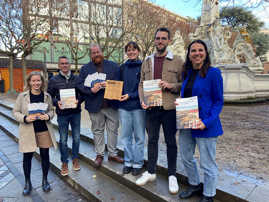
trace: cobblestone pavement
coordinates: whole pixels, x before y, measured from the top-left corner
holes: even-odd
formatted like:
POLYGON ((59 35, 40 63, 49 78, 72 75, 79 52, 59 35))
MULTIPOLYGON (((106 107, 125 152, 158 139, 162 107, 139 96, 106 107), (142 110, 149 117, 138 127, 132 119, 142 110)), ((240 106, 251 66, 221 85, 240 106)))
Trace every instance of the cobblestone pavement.
POLYGON ((52 191, 48 193, 44 193, 41 187, 42 173, 40 162, 33 157, 32 164, 32 168, 31 177, 33 188, 33 190, 30 196, 25 197, 21 194, 24 186, 24 178, 22 164, 22 154, 18 150, 18 145, 9 137, 2 131, 0 129, 0 202, 61 202, 85 202, 86 200, 79 193, 75 191, 71 188, 62 180, 55 174, 51 170, 49 173, 48 179, 52 187, 52 191))

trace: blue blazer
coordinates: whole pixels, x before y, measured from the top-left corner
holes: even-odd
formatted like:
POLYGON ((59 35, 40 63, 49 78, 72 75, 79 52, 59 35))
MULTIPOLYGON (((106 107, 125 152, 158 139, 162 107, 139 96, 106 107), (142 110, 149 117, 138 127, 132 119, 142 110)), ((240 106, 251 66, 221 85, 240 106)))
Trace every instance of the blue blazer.
MULTIPOLYGON (((207 127, 203 130, 198 130, 192 129, 192 137, 215 137, 223 134, 223 131, 219 116, 222 110, 223 105, 224 101, 223 96, 223 80, 221 75, 221 71, 217 68, 213 67, 210 67, 205 78, 203 78, 198 74, 194 82, 192 92, 192 96, 197 96, 198 98, 199 113, 199 117, 205 125, 207 127)), ((189 70, 186 78, 183 82, 181 90, 181 97, 184 97, 184 93, 185 87, 189 79, 192 70, 189 70)))
MULTIPOLYGON (((84 86, 84 82, 88 74, 92 74, 96 72, 96 67, 93 62, 90 62, 81 67, 77 86, 80 91, 84 95, 85 103, 85 108, 88 112, 95 113, 100 111, 101 109, 104 98, 104 89, 102 89, 96 93, 92 93, 90 87, 88 87, 84 86)), ((104 72, 107 76, 106 75, 106 80, 118 80, 119 78, 120 73, 120 69, 118 65, 112 61, 104 60, 103 64, 104 72)), ((111 100, 107 100, 110 107, 117 108, 118 106, 118 101, 111 100)))

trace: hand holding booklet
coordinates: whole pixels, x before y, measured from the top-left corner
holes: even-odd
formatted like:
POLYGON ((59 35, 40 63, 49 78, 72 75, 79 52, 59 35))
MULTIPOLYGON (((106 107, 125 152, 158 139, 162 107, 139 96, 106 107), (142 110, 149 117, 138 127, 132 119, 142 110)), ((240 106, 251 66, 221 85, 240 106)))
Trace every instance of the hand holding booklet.
POLYGON ((198 127, 199 121, 198 99, 195 95, 194 97, 184 98, 180 98, 176 99, 176 115, 177 129, 188 129, 186 128, 194 129, 198 127))
POLYGON ((159 79, 155 79, 157 80, 147 80, 143 81, 144 100, 144 103, 149 106, 151 107, 156 106, 162 106, 162 91, 160 86, 159 85, 159 84, 161 80, 159 79))
POLYGON ((106 81, 106 86, 104 96, 105 99, 114 100, 120 100, 120 99, 122 95, 123 85, 123 81, 109 80, 106 81))
POLYGON ((94 72, 96 73, 90 74, 86 77, 86 78, 84 82, 84 86, 92 88, 92 86, 93 88, 95 84, 98 83, 102 82, 106 80, 106 74, 102 73, 94 72))
POLYGON ((39 102, 41 103, 32 103, 28 104, 28 111, 29 115, 35 116, 36 118, 37 119, 38 119, 40 115, 46 113, 48 106, 48 104, 47 103, 43 103, 39 102))
POLYGON ((60 89, 60 97, 62 104, 62 108, 64 109, 71 108, 75 108, 77 107, 76 98, 75 89, 73 88, 69 89, 60 89))

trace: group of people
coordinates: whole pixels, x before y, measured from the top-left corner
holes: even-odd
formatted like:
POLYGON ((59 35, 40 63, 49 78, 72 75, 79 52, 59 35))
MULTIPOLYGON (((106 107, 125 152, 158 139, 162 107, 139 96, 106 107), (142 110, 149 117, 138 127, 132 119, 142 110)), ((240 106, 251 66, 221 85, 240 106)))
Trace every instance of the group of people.
POLYGON ((59 74, 51 78, 48 83, 48 89, 45 93, 45 81, 40 72, 31 72, 28 76, 26 90, 18 96, 13 111, 15 118, 20 122, 19 135, 19 149, 23 154, 23 166, 25 177, 24 195, 29 195, 32 188, 30 177, 32 156, 37 147, 40 147, 41 162, 43 174, 42 187, 46 193, 51 189, 47 179, 49 167, 49 146, 57 147, 54 135, 51 129, 50 120, 54 117, 53 104, 56 108, 57 118, 60 139, 59 144, 62 164, 61 175, 65 176, 69 174, 68 161, 68 149, 67 142, 69 125, 71 125, 72 137, 72 168, 76 171, 80 170, 79 156, 81 109, 81 103, 85 100, 85 108, 89 113, 96 154, 95 165, 97 169, 101 166, 104 158, 105 148, 104 130, 107 134, 107 140, 108 160, 123 164, 123 174, 131 173, 135 176, 142 174, 136 181, 137 185, 142 186, 156 179, 156 166, 158 158, 158 149, 160 129, 162 125, 167 151, 168 173, 168 189, 171 194, 176 194, 179 190, 176 174, 177 150, 176 135, 177 131, 176 122, 176 109, 175 99, 179 97, 184 98, 198 96, 199 114, 198 128, 192 129, 180 129, 179 134, 179 149, 189 184, 188 189, 180 193, 179 197, 183 199, 188 198, 196 194, 202 194, 201 202, 211 202, 216 193, 218 170, 216 163, 216 145, 218 136, 223 134, 221 123, 219 117, 223 104, 223 83, 220 70, 211 66, 209 54, 206 44, 201 40, 195 40, 189 44, 185 62, 166 48, 171 41, 170 31, 163 27, 156 30, 154 38, 156 52, 146 58, 143 62, 139 59, 140 49, 137 43, 132 41, 125 46, 125 50, 128 60, 119 67, 116 63, 105 59, 100 46, 96 44, 90 46, 90 53, 91 61, 80 69, 79 77, 71 72, 68 58, 64 56, 59 57, 58 65, 59 69, 59 74), (106 80, 118 80, 123 81, 123 92, 119 101, 103 99, 107 82, 101 80, 90 87, 84 84, 87 76, 95 73, 101 73, 106 75, 106 80), (159 85, 162 90, 162 106, 151 107, 144 103, 143 81, 160 79, 159 85), (60 97, 60 90, 74 88, 76 93, 76 107, 65 109, 60 97), (46 112, 39 115, 29 114, 27 106, 31 103, 41 103, 48 104, 46 112), (121 137, 124 147, 124 160, 117 155, 117 142, 119 123, 121 123, 121 137), (200 166, 204 173, 204 184, 201 183, 196 161, 194 157, 196 144, 198 146, 200 157, 200 166), (145 130, 148 136, 148 161, 146 171, 143 173, 144 156, 145 130))

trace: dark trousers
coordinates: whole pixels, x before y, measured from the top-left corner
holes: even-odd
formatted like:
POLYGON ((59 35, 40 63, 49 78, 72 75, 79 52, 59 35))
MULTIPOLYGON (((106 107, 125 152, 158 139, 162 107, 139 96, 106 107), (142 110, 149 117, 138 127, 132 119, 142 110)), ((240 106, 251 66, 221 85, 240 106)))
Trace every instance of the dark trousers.
POLYGON ((167 150, 168 172, 168 176, 177 174, 176 173, 177 150, 176 140, 176 136, 175 136, 177 131, 176 126, 176 110, 165 110, 161 107, 154 107, 151 109, 146 111, 146 127, 148 135, 148 172, 152 174, 156 172, 156 166, 158 158, 158 144, 160 128, 162 124, 166 144, 167 146, 167 150))

